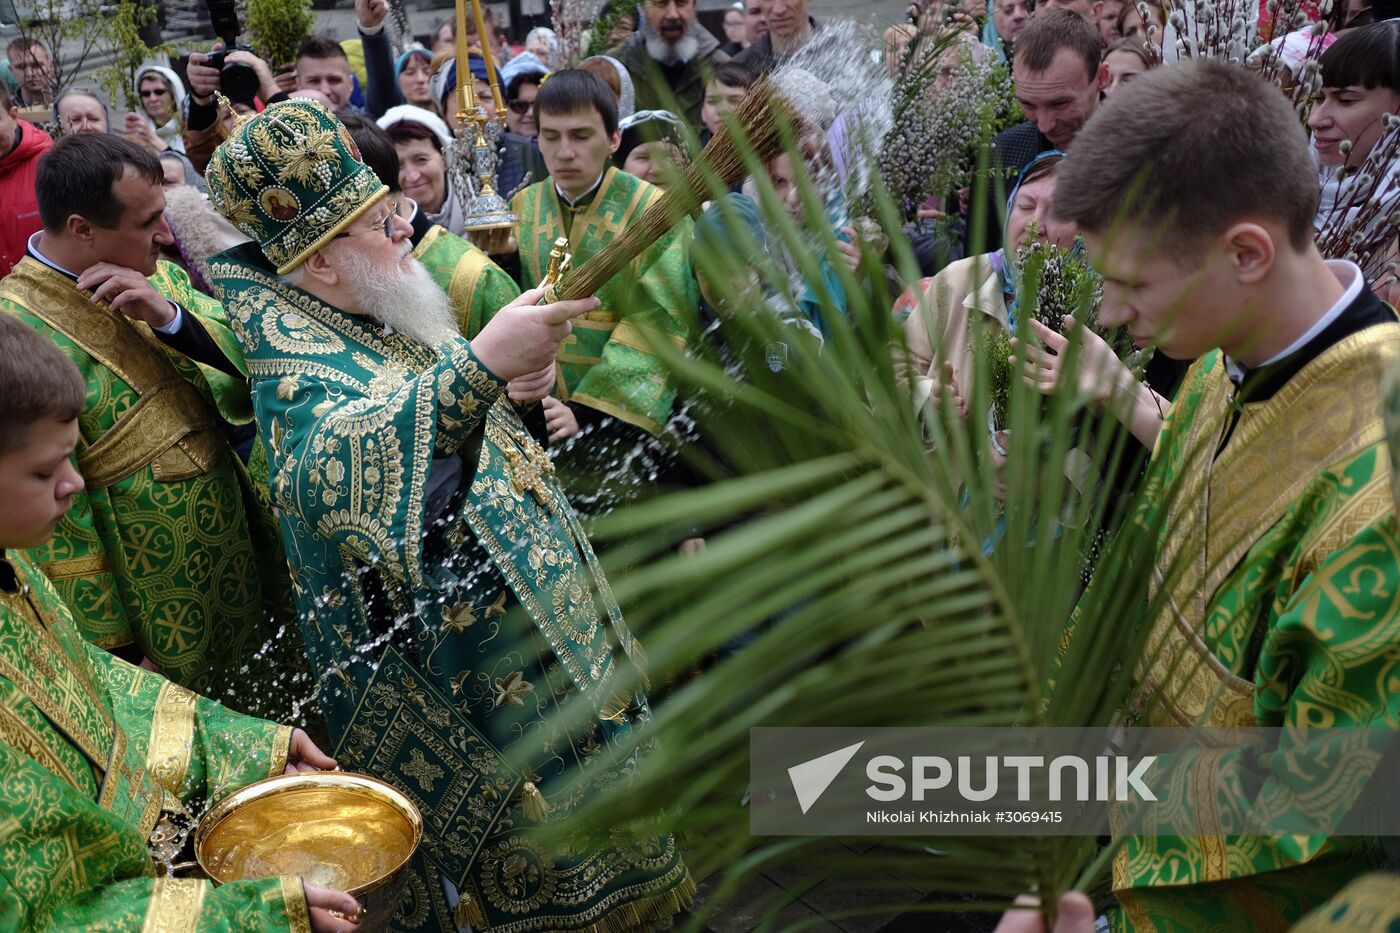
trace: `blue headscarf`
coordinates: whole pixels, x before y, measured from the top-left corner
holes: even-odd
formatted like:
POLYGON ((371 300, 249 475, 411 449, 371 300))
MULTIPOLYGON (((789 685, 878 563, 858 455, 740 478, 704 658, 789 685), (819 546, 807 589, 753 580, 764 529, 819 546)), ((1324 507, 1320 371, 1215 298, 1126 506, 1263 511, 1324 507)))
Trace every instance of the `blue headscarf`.
MULTIPOLYGON (((1006 244, 990 255, 990 263, 997 275, 1008 304, 1008 321, 1011 332, 1015 332, 1018 298, 1016 291, 1016 276, 1013 269, 1013 253, 1008 253, 1006 244)), ((1005 212, 1009 216, 1023 182, 1037 165, 1051 160, 1058 161, 1065 159, 1065 152, 1053 148, 1039 154, 1021 170, 1008 198, 1005 212)), ((1017 244, 1008 244, 1014 249, 1017 244)))

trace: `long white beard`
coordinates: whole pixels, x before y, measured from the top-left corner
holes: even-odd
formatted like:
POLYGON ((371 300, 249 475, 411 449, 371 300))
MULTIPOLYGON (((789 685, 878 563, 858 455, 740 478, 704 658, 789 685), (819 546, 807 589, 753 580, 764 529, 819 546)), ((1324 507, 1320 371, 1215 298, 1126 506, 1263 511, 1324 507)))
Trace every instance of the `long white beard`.
POLYGON ((658 32, 651 29, 644 18, 641 29, 649 56, 655 60, 664 64, 687 63, 695 58, 699 49, 699 40, 695 33, 695 24, 693 20, 685 35, 675 43, 669 43, 658 32))
MULTIPOLYGON (((448 296, 433 280, 425 268, 414 258, 407 270, 397 264, 389 271, 378 270, 354 256, 346 256, 337 261, 337 272, 344 278, 362 313, 373 318, 389 328, 427 346, 437 348, 460 336, 454 309, 448 296)), ((404 253, 411 251, 410 244, 404 242, 404 253)))

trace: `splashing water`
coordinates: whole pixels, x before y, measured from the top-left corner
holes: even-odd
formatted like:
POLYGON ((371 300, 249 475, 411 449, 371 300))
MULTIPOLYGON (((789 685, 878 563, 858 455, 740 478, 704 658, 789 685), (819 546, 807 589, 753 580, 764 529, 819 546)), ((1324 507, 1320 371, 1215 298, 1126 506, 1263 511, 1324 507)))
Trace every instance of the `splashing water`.
POLYGON ((852 204, 870 188, 878 155, 893 124, 893 82, 881 64, 884 39, 869 26, 850 19, 831 19, 815 32, 808 44, 786 60, 773 72, 772 81, 802 119, 826 129, 838 177, 817 182, 827 197, 839 191, 852 204))

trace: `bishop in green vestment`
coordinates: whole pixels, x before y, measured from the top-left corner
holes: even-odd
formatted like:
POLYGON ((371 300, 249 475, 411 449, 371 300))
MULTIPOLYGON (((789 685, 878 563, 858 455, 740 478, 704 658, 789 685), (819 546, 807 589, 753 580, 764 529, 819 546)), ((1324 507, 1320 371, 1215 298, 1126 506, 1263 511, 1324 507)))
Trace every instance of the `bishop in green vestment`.
POLYGON ((32 555, 63 595, 86 639, 106 649, 129 649, 129 660, 147 659, 176 683, 250 711, 281 712, 258 707, 258 691, 248 689, 249 668, 260 682, 282 675, 262 650, 291 618, 290 588, 274 524, 223 428, 252 422, 252 410, 238 345, 217 302, 192 289, 186 272, 156 256, 152 247, 168 241, 158 159, 118 138, 91 141, 74 138, 57 145, 46 161, 49 184, 40 183, 40 200, 73 224, 86 223, 82 210, 97 215, 99 200, 119 205, 119 225, 103 237, 84 239, 63 226, 34 235, 28 254, 0 284, 0 313, 11 314, 53 339, 76 365, 88 384, 88 406, 82 414, 78 463, 87 485, 47 546, 32 555), (120 183, 85 200, 80 190, 53 190, 87 161, 127 171, 120 183), (112 310, 106 301, 137 294, 144 285, 149 298, 173 308, 175 317, 164 333, 133 314, 112 310), (109 282, 126 283, 97 304, 77 279, 88 270, 109 270, 109 282), (68 214, 62 203, 72 200, 77 207, 68 214))
POLYGON ((395 926, 402 929, 627 930, 669 916, 688 903, 694 888, 673 840, 665 834, 649 840, 574 838, 566 851, 545 851, 527 831, 540 820, 565 820, 584 800, 572 779, 581 772, 598 786, 617 781, 632 767, 590 770, 586 765, 650 718, 644 696, 626 685, 641 657, 573 511, 554 481, 550 461, 521 424, 499 379, 461 337, 401 311, 411 305, 422 318, 453 317, 445 297, 407 256, 408 227, 385 202, 386 187, 358 160, 353 140, 335 118, 315 103, 292 100, 248 121, 215 153, 207 175, 214 205, 256 241, 223 254, 210 264, 247 359, 259 429, 272 461, 272 492, 281 519, 309 660, 320 678, 318 697, 343 764, 389 780, 414 799, 425 814, 426 837, 395 926), (356 277, 374 248, 398 260, 343 294, 363 309, 352 315, 307 290, 356 277), (518 773, 504 755, 513 744, 544 735, 550 752, 518 773), (560 703, 590 704, 594 725, 564 734, 552 717, 560 703))

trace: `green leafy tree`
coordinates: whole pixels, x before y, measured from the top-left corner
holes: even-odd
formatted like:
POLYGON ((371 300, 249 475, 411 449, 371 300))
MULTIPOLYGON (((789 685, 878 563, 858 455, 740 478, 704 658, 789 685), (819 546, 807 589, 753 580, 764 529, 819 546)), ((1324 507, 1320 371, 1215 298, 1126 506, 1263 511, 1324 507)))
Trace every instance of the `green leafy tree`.
POLYGON ((315 14, 310 0, 248 0, 244 24, 248 42, 258 54, 275 69, 293 61, 299 44, 315 27, 315 14))

